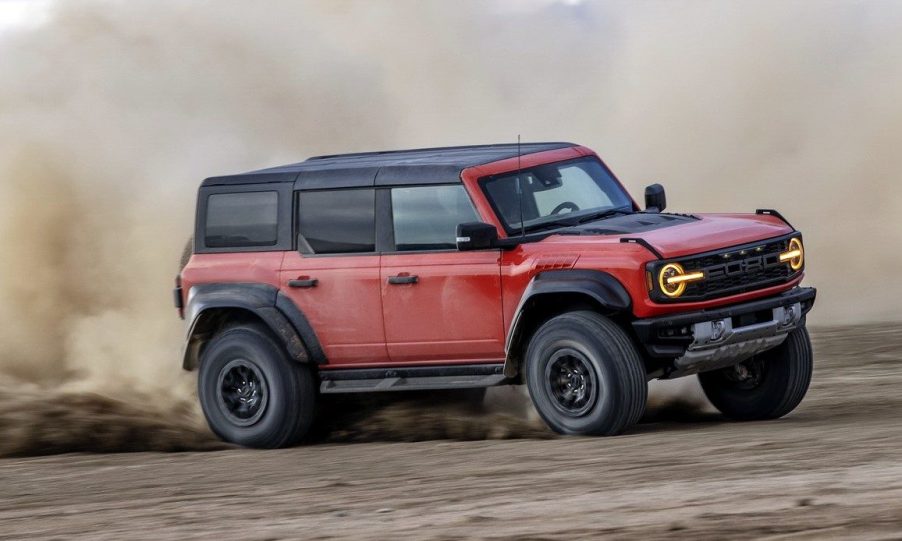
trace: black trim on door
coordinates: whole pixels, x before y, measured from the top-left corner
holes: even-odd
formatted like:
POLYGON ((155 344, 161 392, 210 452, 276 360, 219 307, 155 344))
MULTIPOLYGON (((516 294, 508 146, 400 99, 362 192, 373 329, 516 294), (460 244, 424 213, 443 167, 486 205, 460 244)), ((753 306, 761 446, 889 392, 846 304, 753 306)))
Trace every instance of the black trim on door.
POLYGON ((395 248, 391 199, 391 188, 377 188, 376 193, 375 202, 376 206, 375 213, 376 217, 375 221, 376 233, 376 250, 378 253, 393 252, 395 248))

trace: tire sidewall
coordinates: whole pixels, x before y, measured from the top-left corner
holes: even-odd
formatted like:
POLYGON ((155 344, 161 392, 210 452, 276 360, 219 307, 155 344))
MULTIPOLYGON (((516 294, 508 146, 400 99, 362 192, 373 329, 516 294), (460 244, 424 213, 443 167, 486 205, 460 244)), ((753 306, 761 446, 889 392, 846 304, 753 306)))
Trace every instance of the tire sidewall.
POLYGON ((706 395, 715 407, 728 417, 739 420, 752 420, 771 419, 783 416, 797 406, 806 393, 810 383, 813 366, 813 360, 810 342, 807 331, 803 326, 790 333, 779 346, 761 353, 763 370, 763 379, 758 386, 748 389, 738 388, 730 383, 723 375, 723 370, 699 374, 699 380, 706 395))
POLYGON ((551 322, 541 328, 530 342, 526 357, 526 375, 527 385, 535 406, 539 414, 552 429, 563 434, 590 434, 604 430, 605 420, 612 416, 615 408, 619 407, 622 399, 620 391, 614 383, 616 377, 611 372, 610 363, 604 362, 605 357, 613 354, 601 341, 581 326, 573 326, 569 328, 551 322), (572 417, 559 410, 554 403, 555 397, 549 396, 545 381, 547 367, 554 353, 565 348, 575 349, 585 357, 593 373, 598 391, 594 405, 579 417, 572 417))
POLYGON ((291 442, 283 441, 291 431, 289 426, 297 424, 296 417, 302 404, 294 403, 298 393, 309 394, 313 389, 300 389, 298 372, 305 368, 289 361, 280 347, 258 330, 246 327, 237 327, 226 331, 213 339, 203 353, 198 376, 198 393, 201 405, 211 430, 223 440, 251 447, 277 447, 291 442), (222 370, 230 362, 236 359, 243 359, 254 368, 265 381, 267 392, 265 409, 259 419, 251 425, 245 426, 236 423, 226 414, 218 392, 222 370))

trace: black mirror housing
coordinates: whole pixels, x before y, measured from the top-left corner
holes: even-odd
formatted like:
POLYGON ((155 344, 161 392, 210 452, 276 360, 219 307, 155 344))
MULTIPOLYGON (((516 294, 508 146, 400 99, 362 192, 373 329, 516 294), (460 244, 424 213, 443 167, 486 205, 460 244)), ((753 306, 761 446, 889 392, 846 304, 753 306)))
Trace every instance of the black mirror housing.
POLYGON ((456 243, 459 251, 485 249, 495 247, 498 239, 498 235, 496 227, 490 224, 479 222, 470 222, 457 225, 456 243))
POLYGON ((658 213, 663 211, 666 207, 666 196, 664 187, 660 184, 656 184, 648 185, 645 189, 645 204, 647 212, 658 213))

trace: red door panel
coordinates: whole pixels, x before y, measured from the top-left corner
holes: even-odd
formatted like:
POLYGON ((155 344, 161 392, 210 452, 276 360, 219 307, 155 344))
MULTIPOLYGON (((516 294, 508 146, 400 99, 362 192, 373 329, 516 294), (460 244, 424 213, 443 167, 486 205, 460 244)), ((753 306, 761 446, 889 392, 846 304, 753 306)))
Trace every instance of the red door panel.
POLYGON ((286 254, 280 275, 282 289, 306 315, 323 347, 330 367, 346 365, 355 366, 384 363, 388 361, 384 332, 380 283, 380 255, 340 256, 303 256, 296 252, 286 254), (294 280, 297 287, 290 287, 289 282, 294 280))
POLYGON ((499 251, 455 252, 383 254, 382 260, 381 282, 387 347, 391 362, 420 364, 437 363, 497 362, 504 358, 504 338, 503 334, 499 251), (391 277, 396 277, 394 282, 411 282, 411 277, 417 277, 414 283, 390 283, 391 277))

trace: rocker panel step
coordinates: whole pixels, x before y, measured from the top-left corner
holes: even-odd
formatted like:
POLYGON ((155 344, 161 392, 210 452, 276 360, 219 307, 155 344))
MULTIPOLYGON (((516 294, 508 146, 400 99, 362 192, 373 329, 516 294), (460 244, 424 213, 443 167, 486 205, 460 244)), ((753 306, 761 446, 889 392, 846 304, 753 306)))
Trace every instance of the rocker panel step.
POLYGON ((324 394, 415 390, 448 389, 460 389, 486 387, 502 384, 506 379, 503 373, 503 364, 492 364, 488 365, 462 365, 373 369, 356 369, 324 370, 320 371, 320 392, 324 394))

